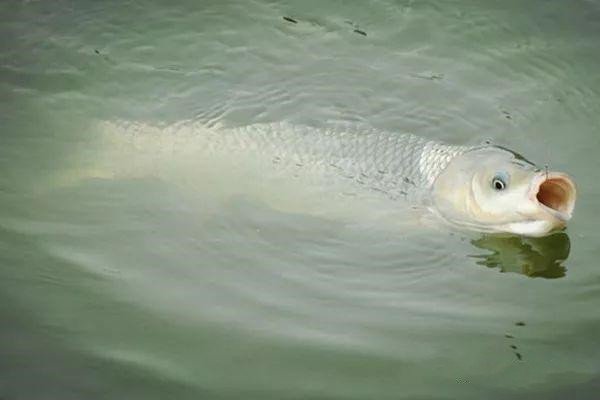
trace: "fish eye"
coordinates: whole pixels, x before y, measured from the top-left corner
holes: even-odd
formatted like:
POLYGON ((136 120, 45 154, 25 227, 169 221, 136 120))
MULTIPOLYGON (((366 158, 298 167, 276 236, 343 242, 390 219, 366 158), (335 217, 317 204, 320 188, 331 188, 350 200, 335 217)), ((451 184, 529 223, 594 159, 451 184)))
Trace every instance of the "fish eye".
POLYGON ((507 187, 508 183, 508 174, 507 174, 503 172, 498 172, 493 178, 491 183, 493 188, 497 191, 501 191, 505 189, 507 187))

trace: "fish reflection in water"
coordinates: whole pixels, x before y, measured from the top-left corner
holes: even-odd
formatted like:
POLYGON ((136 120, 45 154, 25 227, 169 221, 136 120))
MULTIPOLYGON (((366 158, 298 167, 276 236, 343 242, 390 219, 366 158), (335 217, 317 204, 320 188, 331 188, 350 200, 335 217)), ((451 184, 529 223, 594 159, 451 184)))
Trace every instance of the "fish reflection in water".
POLYGON ((493 268, 499 268, 501 272, 516 272, 531 277, 558 278, 565 276, 566 268, 563 264, 570 254, 570 238, 564 231, 549 236, 540 238, 533 238, 513 236, 504 236, 486 235, 470 242, 479 249, 487 250, 491 252, 486 254, 475 254, 471 256, 478 259, 477 264, 493 268))

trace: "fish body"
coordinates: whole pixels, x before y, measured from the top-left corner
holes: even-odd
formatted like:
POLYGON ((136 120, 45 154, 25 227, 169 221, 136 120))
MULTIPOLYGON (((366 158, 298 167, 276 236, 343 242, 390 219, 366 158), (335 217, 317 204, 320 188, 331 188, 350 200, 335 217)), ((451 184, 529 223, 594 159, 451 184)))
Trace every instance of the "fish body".
POLYGON ((226 140, 226 148, 265 153, 283 162, 292 162, 302 165, 318 165, 337 172, 341 176, 352 179, 365 187, 386 193, 389 197, 398 198, 424 193, 432 188, 436 178, 455 157, 468 151, 474 147, 448 145, 407 133, 401 134, 373 129, 357 129, 353 127, 337 127, 330 129, 321 129, 284 123, 256 124, 224 131, 215 142, 226 140))
MULTIPOLYGON (((151 132, 170 137, 202 137, 202 151, 218 151, 236 158, 236 153, 270 159, 280 168, 291 165, 320 170, 348 179, 365 188, 383 193, 391 198, 420 203, 449 223, 467 229, 484 232, 516 234, 530 236, 544 236, 564 227, 571 216, 575 205, 576 189, 573 180, 565 173, 544 171, 517 153, 499 146, 487 144, 475 146, 451 145, 409 134, 345 126, 321 129, 285 123, 257 124, 233 128, 199 126, 193 123, 183 122, 160 128, 138 123, 118 123, 118 131, 131 133, 135 136, 152 136, 151 132)), ((115 123, 103 126, 114 131, 115 123)))

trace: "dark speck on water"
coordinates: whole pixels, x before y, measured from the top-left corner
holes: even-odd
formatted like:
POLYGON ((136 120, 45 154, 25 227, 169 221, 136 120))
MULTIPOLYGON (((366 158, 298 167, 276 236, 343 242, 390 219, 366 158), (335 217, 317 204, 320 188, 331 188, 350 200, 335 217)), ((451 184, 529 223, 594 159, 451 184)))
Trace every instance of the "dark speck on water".
POLYGON ((522 356, 519 352, 515 352, 515 354, 518 360, 520 361, 522 360, 522 356))
POLYGON ((518 349, 517 348, 517 346, 515 345, 510 345, 510 347, 514 350, 518 349))
POLYGON ((508 333, 506 333, 505 336, 506 338, 513 339, 514 337, 514 336, 508 333))
POLYGON ((518 321, 514 324, 517 326, 524 326, 526 325, 525 322, 521 321, 518 321))
POLYGON ((100 54, 99 50, 95 49, 94 48, 94 52, 99 55, 100 54))
POLYGON ((358 29, 354 29, 353 32, 357 33, 364 36, 367 36, 367 33, 365 31, 358 29))
POLYGON ((284 16, 283 19, 287 21, 295 24, 299 22, 298 21, 290 17, 284 16))
POLYGON ((438 81, 443 79, 444 78, 444 74, 439 73, 441 74, 436 73, 426 72, 427 73, 414 74, 410 74, 410 76, 420 79, 423 79, 433 81, 438 81))

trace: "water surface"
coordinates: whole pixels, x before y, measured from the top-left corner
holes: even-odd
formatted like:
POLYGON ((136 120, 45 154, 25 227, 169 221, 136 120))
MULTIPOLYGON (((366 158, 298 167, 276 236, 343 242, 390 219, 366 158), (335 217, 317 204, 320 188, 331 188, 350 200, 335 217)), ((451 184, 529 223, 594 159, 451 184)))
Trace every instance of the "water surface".
POLYGON ((17 1, 0 4, 0 91, 1 126, 0 171, 0 397, 4 399, 271 399, 531 399, 594 398, 600 390, 600 287, 597 203, 600 187, 597 181, 600 113, 600 4, 596 1, 362 1, 266 1, 186 2, 175 6, 168 2, 17 1), (516 150, 542 165, 571 173, 578 183, 579 201, 569 230, 543 239, 501 238, 454 231, 431 224, 409 205, 376 196, 296 170, 280 170, 251 156, 203 156, 203 142, 191 132, 178 136, 181 126, 235 126, 278 121, 321 127, 342 123, 416 134, 453 143, 476 143, 488 139, 516 150), (116 123, 153 127, 136 131, 114 128, 116 123))

